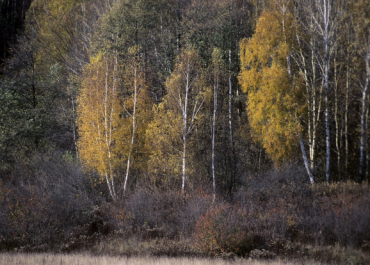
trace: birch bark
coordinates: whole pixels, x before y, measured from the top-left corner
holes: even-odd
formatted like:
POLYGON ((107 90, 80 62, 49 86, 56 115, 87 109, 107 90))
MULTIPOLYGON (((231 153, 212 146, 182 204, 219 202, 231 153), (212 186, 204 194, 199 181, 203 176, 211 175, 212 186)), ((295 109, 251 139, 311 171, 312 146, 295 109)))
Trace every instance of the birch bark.
POLYGON ((365 57, 366 75, 365 83, 362 90, 361 109, 361 126, 360 147, 360 156, 359 175, 359 179, 360 183, 363 179, 364 167, 364 154, 365 138, 366 128, 365 124, 366 104, 366 97, 369 84, 370 76, 370 69, 369 65, 370 57, 370 46, 369 44, 368 52, 365 57))
POLYGON ((323 49, 323 54, 321 60, 321 56, 316 56, 318 64, 320 66, 324 83, 324 97, 325 107, 324 111, 325 133, 325 144, 326 148, 325 152, 326 154, 325 177, 327 184, 330 179, 330 154, 331 150, 330 146, 330 142, 329 99, 330 88, 329 85, 329 79, 330 57, 332 50, 332 43, 334 42, 336 26, 337 26, 333 12, 333 0, 315 0, 314 2, 315 10, 312 11, 312 17, 314 21, 316 30, 322 37, 323 49))
POLYGON ((187 134, 187 120, 188 102, 188 98, 189 90, 190 86, 189 81, 190 65, 188 63, 186 67, 187 69, 186 76, 185 95, 184 107, 182 113, 183 111, 183 148, 182 169, 183 173, 182 180, 182 195, 184 195, 185 191, 186 171, 186 154, 187 134))
POLYGON ((305 166, 307 172, 309 176, 310 183, 313 184, 314 184, 314 177, 311 171, 309 162, 308 161, 304 145, 303 140, 302 133, 300 133, 300 137, 299 142, 302 154, 302 156, 305 166))
POLYGON ((220 76, 219 74, 221 61, 221 54, 219 50, 215 49, 213 52, 212 57, 214 70, 214 74, 213 103, 213 111, 212 132, 212 168, 213 190, 213 202, 215 202, 216 196, 216 187, 215 166, 215 142, 216 120, 216 116, 218 101, 219 80, 220 76))
POLYGON ((133 68, 134 74, 134 94, 133 98, 134 106, 133 104, 132 123, 132 135, 130 143, 130 147, 128 156, 127 163, 125 178, 124 187, 123 192, 125 196, 128 179, 130 169, 130 165, 133 147, 134 146, 136 127, 136 106, 137 102, 138 84, 138 74, 137 72, 138 70, 136 65, 134 65, 134 70, 133 68))
POLYGON ((232 163, 231 164, 231 173, 230 190, 230 194, 231 192, 233 187, 235 176, 235 157, 234 144, 233 133, 232 112, 232 76, 231 69, 232 65, 231 54, 231 49, 230 49, 228 54, 229 58, 229 72, 228 83, 229 87, 228 96, 229 96, 228 101, 228 112, 229 132, 229 137, 231 150, 231 154, 230 155, 232 163))

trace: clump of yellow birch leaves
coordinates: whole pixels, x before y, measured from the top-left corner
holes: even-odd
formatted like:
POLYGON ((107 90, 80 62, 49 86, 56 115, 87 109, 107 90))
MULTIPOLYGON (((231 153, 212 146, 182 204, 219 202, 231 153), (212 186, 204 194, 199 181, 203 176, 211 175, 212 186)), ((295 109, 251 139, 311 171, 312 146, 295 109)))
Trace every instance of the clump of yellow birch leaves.
POLYGON ((161 103, 153 108, 153 120, 149 125, 147 133, 148 145, 151 150, 151 155, 148 164, 149 170, 162 178, 153 181, 165 182, 177 179, 182 175, 183 193, 186 176, 191 175, 192 171, 191 162, 194 148, 190 148, 192 145, 197 133, 197 127, 202 124, 204 112, 203 108, 205 103, 209 101, 211 94, 211 88, 207 86, 201 65, 196 51, 193 47, 188 47, 183 50, 178 59, 174 70, 166 82, 166 95, 161 103))
POLYGON ((79 107, 77 112, 78 120, 77 119, 79 135, 78 148, 80 157, 86 169, 96 169, 100 175, 104 176, 108 186, 110 194, 114 200, 116 196, 114 180, 114 165, 116 162, 116 158, 120 156, 120 150, 116 148, 112 143, 120 137, 122 128, 118 123, 120 113, 122 113, 122 108, 117 95, 117 88, 119 84, 117 64, 117 59, 105 53, 98 53, 85 68, 83 72, 83 81, 78 100, 79 107))
POLYGON ((144 166, 146 152, 145 139, 146 128, 151 115, 151 103, 148 97, 147 85, 144 76, 144 71, 139 54, 140 48, 136 46, 128 49, 124 66, 119 67, 118 56, 102 52, 90 58, 90 63, 84 68, 82 86, 78 99, 79 106, 77 110, 79 138, 78 146, 80 158, 86 170, 97 170, 99 174, 105 178, 112 198, 117 198, 114 180, 117 172, 125 171, 125 178, 120 180, 124 183, 124 192, 131 170, 135 170, 137 164, 144 166))
POLYGON ((240 72, 239 79, 243 92, 247 93, 248 97, 247 108, 250 125, 252 129, 253 138, 262 144, 272 159, 278 164, 294 154, 299 142, 299 135, 302 129, 299 117, 303 114, 305 106, 302 96, 303 86, 303 80, 300 74, 295 73, 295 70, 291 63, 291 50, 295 43, 294 39, 295 31, 294 18, 287 7, 276 5, 269 11, 264 11, 258 20, 255 33, 251 39, 244 39, 240 44, 241 74, 240 72))

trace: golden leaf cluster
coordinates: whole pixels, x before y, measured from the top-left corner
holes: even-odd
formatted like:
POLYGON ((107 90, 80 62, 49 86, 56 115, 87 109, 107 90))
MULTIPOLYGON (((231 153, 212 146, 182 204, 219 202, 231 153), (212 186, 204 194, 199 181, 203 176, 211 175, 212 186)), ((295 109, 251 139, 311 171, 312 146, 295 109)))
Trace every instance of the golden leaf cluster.
POLYGON ((290 63, 291 47, 295 44, 291 35, 295 32, 294 23, 294 19, 289 12, 283 13, 277 8, 262 13, 257 23, 256 31, 254 35, 250 40, 244 39, 239 46, 241 50, 240 54, 242 70, 239 76, 239 81, 243 91, 248 94, 247 111, 254 139, 262 144, 273 160, 278 163, 289 157, 298 144, 298 135, 301 130, 301 126, 299 122, 299 117, 302 108, 302 104, 298 104, 300 92, 303 88, 302 83, 302 79, 299 75, 295 75, 293 67, 290 63))

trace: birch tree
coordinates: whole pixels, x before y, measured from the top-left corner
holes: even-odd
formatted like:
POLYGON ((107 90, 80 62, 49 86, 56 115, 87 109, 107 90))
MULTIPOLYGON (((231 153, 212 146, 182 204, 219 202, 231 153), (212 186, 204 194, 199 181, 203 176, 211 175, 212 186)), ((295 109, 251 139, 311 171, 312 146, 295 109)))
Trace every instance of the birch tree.
POLYGON ((345 67, 346 70, 345 75, 345 101, 344 124, 344 137, 345 159, 345 176, 344 180, 348 179, 349 171, 349 162, 348 164, 349 158, 349 133, 350 135, 349 127, 350 97, 352 93, 352 79, 351 77, 353 72, 353 68, 352 66, 355 58, 354 51, 352 43, 354 43, 354 35, 352 32, 352 26, 347 22, 346 29, 346 49, 345 54, 346 52, 345 67))
MULTIPOLYGON (((122 125, 122 135, 125 140, 122 140, 121 143, 117 143, 119 148, 124 152, 126 160, 126 170, 123 188, 123 192, 125 195, 129 176, 131 163, 132 165, 134 147, 136 147, 137 129, 145 126, 143 123, 143 118, 145 121, 145 109, 147 106, 147 99, 146 95, 147 91, 146 80, 145 82, 143 67, 140 56, 140 47, 136 46, 129 48, 128 52, 124 77, 125 85, 124 83, 125 91, 122 99, 123 103, 125 121, 122 125), (138 114, 141 116, 138 122, 138 114)), ((141 139, 139 140, 143 141, 145 140, 141 139)))
POLYGON ((186 48, 181 54, 173 72, 166 82, 167 95, 164 97, 163 102, 154 108, 154 121, 149 125, 148 134, 148 139, 153 150, 149 163, 153 171, 164 173, 168 177, 175 175, 181 175, 181 191, 184 196, 185 190, 185 184, 187 179, 188 149, 192 136, 196 133, 196 129, 202 119, 202 107, 209 94, 209 90, 204 84, 204 80, 196 51, 192 48, 186 48))
POLYGON ((323 95, 323 84, 318 75, 317 58, 316 58, 318 46, 317 34, 315 32, 315 25, 312 17, 302 15, 307 12, 307 7, 305 2, 295 11, 298 18, 296 36, 297 44, 294 48, 295 52, 293 57, 303 76, 306 89, 307 120, 306 120, 309 154, 309 159, 311 172, 314 172, 316 167, 316 152, 318 140, 317 135, 321 116, 323 95))
POLYGON ((335 16, 336 6, 332 0, 313 0, 311 7, 311 13, 314 23, 314 30, 321 37, 321 41, 322 53, 320 50, 316 59, 319 65, 324 85, 324 97, 325 107, 324 111, 325 129, 326 162, 325 169, 325 176, 326 182, 329 182, 330 174, 330 140, 329 101, 330 87, 329 82, 330 76, 330 58, 334 50, 335 32, 338 25, 336 19, 338 18, 335 16))
POLYGON ((120 151, 115 148, 114 144, 120 136, 120 128, 118 122, 120 113, 122 112, 117 95, 117 87, 120 81, 117 75, 118 68, 117 57, 112 57, 104 53, 100 53, 91 58, 91 63, 84 69, 82 87, 78 99, 77 121, 80 138, 78 144, 79 155, 86 169, 95 169, 104 177, 108 187, 110 196, 115 201, 117 197, 114 178, 115 167, 114 167, 120 155, 120 151))
POLYGON ((315 182, 309 164, 303 143, 302 128, 300 120, 304 112, 304 102, 302 102, 303 78, 299 73, 294 72, 290 60, 291 47, 294 43, 294 19, 285 2, 282 2, 272 6, 270 11, 263 11, 257 23, 256 32, 250 40, 244 39, 241 43, 241 65, 242 69, 239 78, 243 91, 248 93, 248 103, 247 108, 249 121, 253 131, 253 138, 261 143, 275 163, 280 163, 292 155, 299 142, 304 163, 311 183, 315 182))
POLYGON ((212 130, 212 169, 213 191, 213 202, 215 201, 216 197, 216 188, 215 157, 215 140, 216 122, 218 102, 218 95, 220 79, 222 63, 222 55, 220 50, 216 48, 215 48, 212 55, 213 77, 213 109, 212 130))

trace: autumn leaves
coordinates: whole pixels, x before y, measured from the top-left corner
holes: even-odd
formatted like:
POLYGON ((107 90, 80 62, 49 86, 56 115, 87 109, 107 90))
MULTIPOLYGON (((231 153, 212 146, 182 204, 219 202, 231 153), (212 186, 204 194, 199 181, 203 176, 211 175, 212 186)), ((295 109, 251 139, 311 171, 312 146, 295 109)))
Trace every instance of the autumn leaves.
MULTIPOLYGON (((255 140, 260 142, 275 163, 283 162, 292 155, 302 139, 302 126, 300 121, 302 117, 305 104, 302 97, 302 92, 304 88, 302 75, 292 67, 292 56, 291 48, 297 45, 293 37, 297 31, 293 15, 286 10, 290 7, 280 3, 272 4, 269 11, 263 11, 257 22, 256 31, 250 40, 245 39, 240 43, 241 51, 240 56, 242 69, 239 78, 240 84, 244 92, 248 93, 248 119, 252 128, 252 133, 255 140)), ((310 169, 306 167, 312 184, 313 178, 310 169)), ((308 161, 304 151, 303 160, 308 161)))
POLYGON ((241 62, 242 70, 239 78, 241 86, 244 92, 248 93, 248 117, 254 132, 254 136, 263 146, 275 161, 286 159, 292 153, 291 150, 297 145, 298 141, 296 140, 300 130, 300 124, 298 123, 296 99, 297 92, 302 89, 300 76, 294 73, 290 74, 288 70, 289 56, 289 48, 292 44, 287 39, 287 31, 290 35, 294 30, 292 23, 293 18, 286 14, 281 14, 276 10, 267 12, 263 12, 258 20, 256 31, 253 37, 249 40, 244 39, 241 44, 241 62))
POLYGON ((166 82, 167 94, 159 105, 153 105, 148 98, 147 84, 139 48, 135 46, 129 49, 125 62, 119 62, 117 56, 100 53, 91 58, 91 63, 85 67, 81 91, 79 97, 78 121, 80 138, 78 147, 81 159, 87 169, 96 169, 105 179, 111 196, 114 200, 117 195, 114 181, 116 173, 125 171, 123 193, 125 193, 132 163, 139 163, 142 168, 148 163, 149 170, 164 178, 182 176, 182 193, 185 189, 187 156, 189 152, 187 148, 190 142, 194 129, 202 119, 202 108, 204 101, 209 99, 209 90, 205 82, 196 52, 193 48, 186 49, 181 55, 173 73, 166 82))
POLYGON ((78 100, 79 105, 78 112, 78 122, 80 137, 78 144, 78 148, 80 156, 83 161, 86 168, 94 168, 104 177, 107 183, 111 197, 116 199, 116 193, 114 179, 114 168, 116 163, 115 158, 119 154, 114 146, 120 135, 119 117, 121 110, 121 106, 118 97, 118 84, 119 86, 117 60, 104 54, 100 53, 91 58, 91 63, 85 67, 82 85, 78 100))
MULTIPOLYGON (((120 174, 124 195, 129 179, 136 174, 129 171, 132 166, 150 174, 149 180, 162 186, 174 179, 181 183, 181 193, 184 194, 188 175, 192 173, 196 150, 197 141, 207 129, 212 135, 212 176, 214 197, 216 193, 215 140, 217 102, 220 79, 227 71, 222 51, 215 48, 208 68, 201 65, 198 51, 190 45, 183 48, 176 60, 174 68, 165 83, 165 94, 159 103, 154 103, 150 98, 148 89, 151 85, 145 71, 145 61, 138 46, 130 47, 124 56, 112 55, 101 53, 91 59, 90 65, 85 68, 83 86, 79 99, 79 127, 80 137, 79 146, 80 156, 86 167, 96 169, 105 178, 112 198, 116 197, 114 178, 120 174)), ((264 11, 259 18, 254 36, 250 40, 244 39, 240 45, 241 70, 239 80, 242 90, 248 94, 248 118, 254 139, 259 142, 275 162, 283 161, 291 156, 299 146, 302 130, 300 121, 305 105, 302 98, 303 78, 291 65, 291 54, 290 47, 296 45, 291 35, 295 32, 294 18, 287 12, 282 12, 276 7, 268 11, 264 11)))
MULTIPOLYGON (((117 196, 114 179, 120 179, 123 195, 131 181, 141 174, 154 185, 165 186, 174 179, 184 194, 189 176, 206 172, 202 181, 213 178, 213 194, 217 193, 215 179, 228 183, 230 193, 234 184, 237 165, 244 153, 252 153, 252 146, 236 155, 234 134, 251 136, 266 151, 276 164, 296 156, 300 146, 310 182, 314 182, 313 174, 314 148, 306 156, 302 134, 311 114, 318 112, 315 107, 321 103, 314 103, 311 111, 306 100, 307 76, 299 62, 299 41, 305 37, 299 35, 299 24, 296 20, 293 3, 286 1, 272 1, 258 18, 253 36, 240 42, 240 67, 233 67, 237 55, 223 26, 209 31, 209 36, 214 31, 224 37, 212 44, 210 37, 206 54, 201 53, 204 42, 202 38, 189 38, 178 44, 181 35, 177 25, 173 30, 171 37, 157 42, 149 38, 146 29, 140 26, 141 22, 149 23, 145 14, 151 14, 150 7, 139 0, 136 16, 129 20, 132 9, 125 5, 113 6, 113 15, 106 17, 97 37, 97 43, 89 64, 85 67, 79 99, 78 122, 80 140, 78 146, 80 157, 87 169, 95 169, 105 178, 112 198, 117 196), (195 166, 201 159, 199 144, 201 144, 209 165, 195 166), (244 94, 240 97, 236 78, 244 94), (245 101, 248 116, 243 114, 245 101), (216 174, 220 169, 222 165, 224 173, 216 174), (223 114, 218 116, 217 107, 223 114), (203 147, 212 143, 212 148, 203 147), (121 17, 123 10, 127 16, 121 17), (216 159, 225 154, 224 158, 216 159)), ((158 20, 161 36, 166 34, 158 20)), ((245 166, 241 166, 238 174, 244 171, 245 166)), ((225 29, 229 22, 225 19, 225 29)), ((315 145, 313 140, 308 144, 315 145)), ((164 18, 160 12, 159 18, 164 18)))

